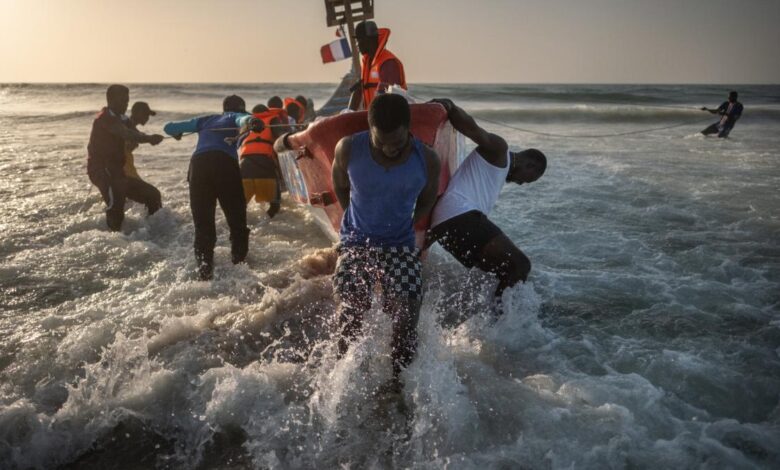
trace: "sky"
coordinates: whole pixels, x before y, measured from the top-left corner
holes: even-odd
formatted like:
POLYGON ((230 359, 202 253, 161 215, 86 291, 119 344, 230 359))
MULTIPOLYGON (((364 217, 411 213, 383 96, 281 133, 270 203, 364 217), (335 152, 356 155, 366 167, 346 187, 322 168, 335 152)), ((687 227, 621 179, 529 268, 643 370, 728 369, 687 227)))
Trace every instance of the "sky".
MULTIPOLYGON (((375 0, 376 23, 392 30, 388 48, 403 61, 409 83, 711 83, 715 84, 780 83, 780 0, 375 0)), ((348 61, 322 65, 319 48, 335 38, 334 29, 326 27, 324 0, 0 0, 0 82, 215 82, 337 82, 349 66, 348 61)))

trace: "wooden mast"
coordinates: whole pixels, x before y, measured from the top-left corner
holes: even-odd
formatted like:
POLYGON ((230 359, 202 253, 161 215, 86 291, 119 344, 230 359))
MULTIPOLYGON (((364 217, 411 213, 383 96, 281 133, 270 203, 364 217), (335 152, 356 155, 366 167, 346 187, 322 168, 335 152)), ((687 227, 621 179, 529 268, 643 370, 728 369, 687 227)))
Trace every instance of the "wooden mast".
POLYGON ((327 24, 329 27, 346 25, 352 54, 352 72, 356 78, 360 76, 360 60, 355 37, 355 23, 374 18, 374 0, 325 0, 327 19, 327 24))

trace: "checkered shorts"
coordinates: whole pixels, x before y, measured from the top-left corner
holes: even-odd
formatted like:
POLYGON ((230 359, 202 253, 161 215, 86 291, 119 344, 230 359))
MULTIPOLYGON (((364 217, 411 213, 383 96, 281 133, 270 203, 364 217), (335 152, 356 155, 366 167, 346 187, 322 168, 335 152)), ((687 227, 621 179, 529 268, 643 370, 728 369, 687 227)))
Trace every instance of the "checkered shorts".
POLYGON ((354 246, 347 247, 339 246, 338 251, 339 256, 333 282, 335 293, 343 300, 369 299, 373 288, 376 283, 380 283, 385 299, 392 298, 405 298, 411 300, 418 300, 422 298, 422 283, 420 253, 417 248, 401 247, 376 247, 354 246))

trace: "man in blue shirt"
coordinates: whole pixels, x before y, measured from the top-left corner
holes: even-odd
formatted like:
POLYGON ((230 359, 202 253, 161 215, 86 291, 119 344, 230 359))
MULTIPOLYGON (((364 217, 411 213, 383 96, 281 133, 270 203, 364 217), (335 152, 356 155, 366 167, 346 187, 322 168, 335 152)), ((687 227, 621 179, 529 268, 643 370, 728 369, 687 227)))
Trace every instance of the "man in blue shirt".
POLYGON ((737 91, 731 91, 728 96, 728 100, 724 102, 716 109, 710 109, 702 106, 701 110, 720 115, 721 119, 717 122, 700 132, 705 135, 718 134, 718 137, 723 138, 727 137, 738 119, 740 118, 744 108, 742 104, 737 101, 738 95, 737 91))
POLYGON ((345 213, 341 225, 337 267, 334 276, 334 291, 338 303, 339 341, 339 355, 343 355, 362 328, 363 314, 370 309, 374 286, 379 284, 383 295, 383 309, 392 319, 392 345, 393 389, 400 390, 399 374, 412 360, 416 351, 418 318, 422 297, 422 287, 420 253, 415 244, 414 224, 429 214, 436 200, 440 170, 440 162, 435 152, 410 134, 410 110, 407 101, 400 95, 386 94, 373 99, 368 112, 369 130, 343 138, 336 146, 332 171, 334 190, 345 213))
POLYGON ((236 139, 242 126, 247 125, 258 126, 257 121, 245 112, 245 101, 240 96, 232 95, 223 100, 223 113, 197 117, 187 121, 169 122, 164 127, 164 131, 178 140, 185 133, 198 132, 198 142, 190 162, 188 177, 191 209, 195 228, 194 249, 200 280, 210 280, 213 276, 213 258, 216 241, 215 210, 218 201, 226 218, 230 231, 232 261, 235 265, 244 261, 247 255, 249 230, 246 223, 246 208, 236 146, 236 139))

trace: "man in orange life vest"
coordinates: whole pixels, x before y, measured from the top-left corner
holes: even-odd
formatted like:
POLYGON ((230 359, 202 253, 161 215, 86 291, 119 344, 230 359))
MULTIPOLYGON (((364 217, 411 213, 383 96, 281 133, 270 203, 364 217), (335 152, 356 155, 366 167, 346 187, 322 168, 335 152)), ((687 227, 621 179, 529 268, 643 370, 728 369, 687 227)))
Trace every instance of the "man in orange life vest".
POLYGON ((306 108, 305 100, 302 104, 298 99, 291 97, 286 97, 284 100, 284 108, 290 118, 290 124, 303 124, 304 116, 306 111, 305 106, 306 108))
POLYGON ((281 189, 278 179, 277 158, 273 148, 274 141, 289 129, 282 120, 284 111, 278 108, 270 109, 264 105, 260 104, 252 109, 253 116, 263 122, 264 127, 260 132, 250 131, 240 143, 238 152, 240 161, 239 163, 246 202, 249 203, 254 196, 256 202, 269 202, 267 213, 272 219, 280 209, 281 189))
POLYGON ((349 105, 350 110, 359 110, 362 104, 362 109, 367 109, 377 93, 383 93, 389 85, 397 85, 407 90, 407 86, 403 66, 400 60, 392 53, 385 48, 390 35, 390 30, 386 28, 380 28, 372 21, 365 21, 356 25, 355 34, 359 51, 362 57, 361 80, 352 87, 352 94, 349 105))

